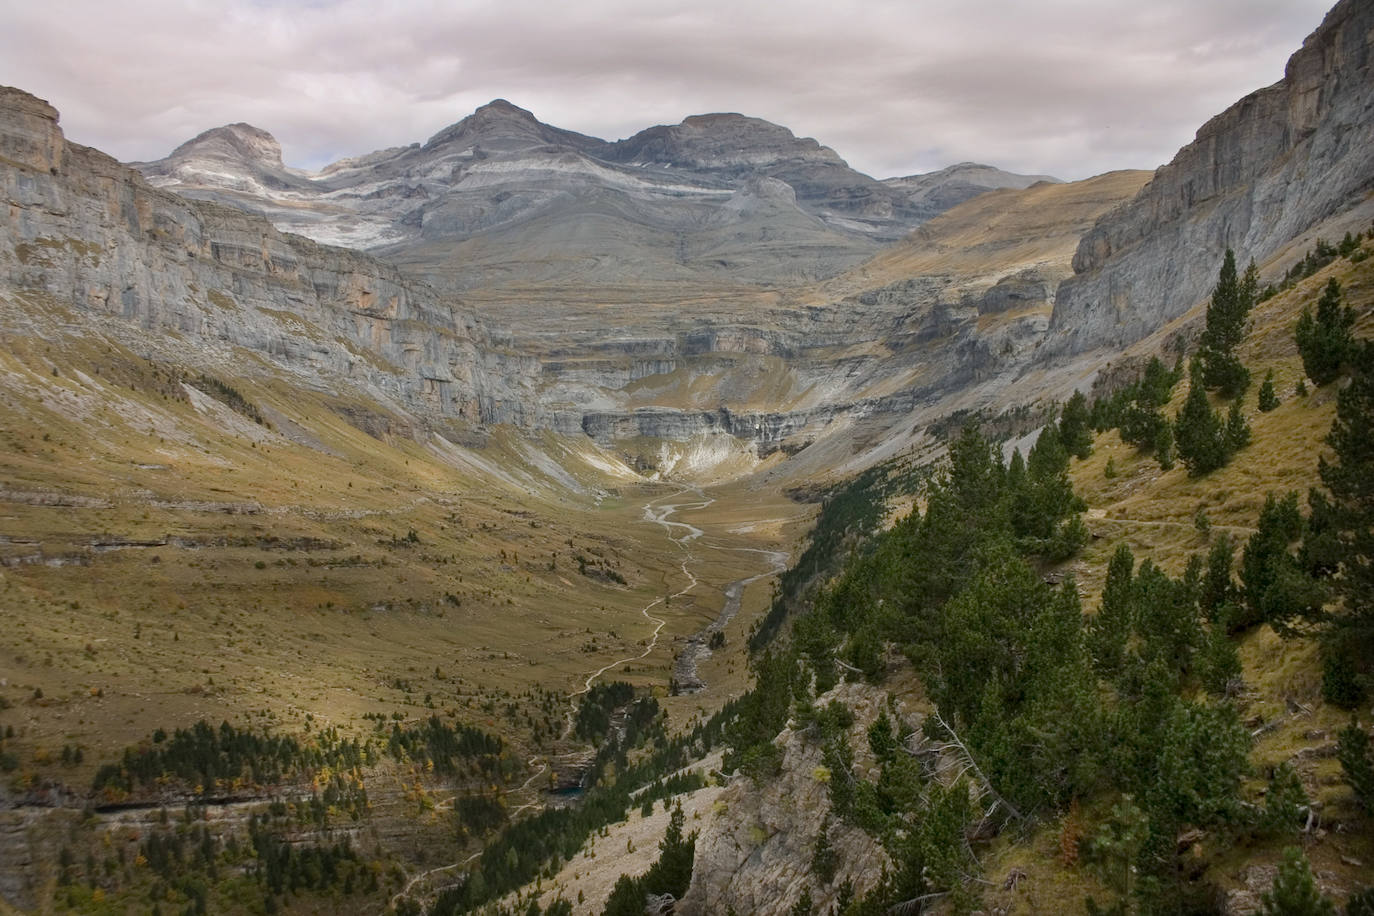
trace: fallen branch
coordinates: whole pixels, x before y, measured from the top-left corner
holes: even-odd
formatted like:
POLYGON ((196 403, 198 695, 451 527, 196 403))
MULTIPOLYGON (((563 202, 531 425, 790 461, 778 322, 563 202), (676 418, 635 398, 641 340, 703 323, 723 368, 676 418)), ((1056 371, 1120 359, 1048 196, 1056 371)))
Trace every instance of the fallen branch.
POLYGON ((935 721, 951 738, 951 747, 957 750, 967 764, 965 771, 971 769, 984 789, 1017 820, 1024 820, 1024 815, 998 792, 978 766, 971 753, 953 729, 937 712, 931 713, 935 721))

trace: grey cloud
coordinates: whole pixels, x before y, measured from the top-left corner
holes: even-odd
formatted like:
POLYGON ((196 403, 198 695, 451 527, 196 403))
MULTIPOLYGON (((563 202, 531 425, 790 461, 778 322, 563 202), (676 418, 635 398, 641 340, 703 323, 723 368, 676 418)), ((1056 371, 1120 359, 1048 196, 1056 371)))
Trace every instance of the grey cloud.
POLYGON ((289 163, 315 167, 335 158, 425 139, 493 97, 505 97, 557 126, 611 139, 697 113, 730 109, 774 121, 837 149, 853 166, 879 176, 926 171, 965 159, 1073 178, 1116 168, 1152 168, 1167 160, 1201 123, 1246 93, 1281 77, 1283 62, 1320 20, 1326 0, 1239 0, 1128 2, 961 3, 951 0, 768 3, 750 0, 679 3, 579 2, 362 2, 220 4, 150 0, 134 7, 87 0, 35 5, 0 0, 8 26, 0 36, 0 79, 46 97, 61 110, 68 135, 126 160, 157 158, 201 129, 246 119, 278 135, 289 163))

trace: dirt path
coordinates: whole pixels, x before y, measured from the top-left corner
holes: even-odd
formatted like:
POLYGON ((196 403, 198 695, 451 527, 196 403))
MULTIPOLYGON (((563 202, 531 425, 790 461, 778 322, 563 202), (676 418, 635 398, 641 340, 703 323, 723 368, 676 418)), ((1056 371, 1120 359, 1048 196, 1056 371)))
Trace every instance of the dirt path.
MULTIPOLYGON (((1191 522, 1180 522, 1165 520, 1150 520, 1113 517, 1105 514, 1105 510, 1099 509, 1094 509, 1087 512, 1086 517, 1087 522, 1103 522, 1127 525, 1132 525, 1176 529, 1197 530, 1195 524, 1191 522)), ((1257 530, 1253 527, 1217 524, 1211 522, 1210 529, 1232 532, 1244 535, 1252 534, 1257 530)))
POLYGON ((409 897, 416 884, 432 875, 461 868, 481 856, 482 850, 472 854, 465 859, 448 865, 440 866, 418 873, 407 881, 406 885, 390 900, 390 909, 394 910, 401 899, 409 897))
MULTIPOLYGON (((570 695, 565 733, 571 733, 577 709, 577 698, 589 692, 596 681, 607 673, 623 665, 645 658, 654 651, 667 620, 652 613, 655 608, 689 593, 701 583, 689 566, 701 559, 690 546, 704 535, 703 530, 686 522, 672 520, 671 516, 681 510, 704 509, 716 501, 693 486, 647 502, 644 507, 644 519, 662 527, 666 537, 677 545, 683 556, 679 566, 687 583, 674 593, 656 599, 641 609, 640 614, 655 626, 643 652, 621 658, 600 667, 585 678, 582 688, 570 695), (697 500, 683 502, 665 502, 690 493, 696 494, 697 500)), ((751 552, 767 556, 772 566, 766 571, 734 581, 725 586, 726 602, 717 618, 692 639, 700 639, 700 650, 709 651, 704 643, 712 631, 721 629, 738 612, 744 588, 755 581, 776 574, 786 568, 788 556, 785 552, 754 548, 705 545, 708 549, 751 552)), ((482 855, 478 851, 463 860, 424 871, 412 876, 390 902, 393 909, 401 899, 409 897, 419 884, 432 876, 461 869, 482 855)), ((540 767, 518 787, 517 792, 527 790, 532 782, 549 770, 548 764, 532 757, 528 765, 540 767)), ((510 816, 532 809, 543 808, 543 803, 537 798, 509 810, 510 816)), ((694 673, 696 664, 694 655, 691 664, 694 673)), ((654 836, 662 832, 656 826, 654 836)))
POLYGON ((673 594, 656 599, 641 609, 641 614, 655 624, 649 643, 641 653, 619 659, 601 667, 587 677, 582 688, 570 695, 567 732, 571 731, 577 705, 576 698, 590 691, 594 682, 609 671, 628 663, 645 658, 655 650, 661 632, 667 621, 650 613, 655 607, 687 594, 700 583, 688 565, 697 560, 688 545, 703 534, 702 530, 689 524, 670 520, 669 516, 681 509, 701 509, 713 504, 714 499, 707 497, 698 488, 688 488, 668 496, 649 501, 644 508, 644 519, 663 527, 667 537, 677 545, 684 555, 680 567, 689 584, 673 594), (702 500, 697 502, 665 504, 656 508, 656 503, 694 491, 702 500), (684 529, 684 533, 675 537, 673 533, 675 529, 684 529))

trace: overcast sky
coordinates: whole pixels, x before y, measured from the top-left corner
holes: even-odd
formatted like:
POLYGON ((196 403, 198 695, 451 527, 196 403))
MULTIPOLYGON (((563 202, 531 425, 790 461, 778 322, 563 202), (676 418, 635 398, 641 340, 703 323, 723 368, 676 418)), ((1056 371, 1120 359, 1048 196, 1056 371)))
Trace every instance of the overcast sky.
POLYGON ((271 131, 283 145, 286 164, 312 169, 338 158, 423 140, 495 97, 503 97, 557 126, 613 140, 697 113, 732 110, 771 120, 832 147, 855 168, 880 178, 928 171, 965 159, 1072 179, 1120 168, 1153 168, 1169 160, 1203 122, 1245 94, 1282 78, 1285 60, 1320 22, 1330 0, 851 0, 692 0, 685 2, 598 0, 396 0, 275 0, 141 0, 135 4, 101 0, 0 0, 0 80, 46 98, 60 110, 67 137, 126 160, 156 159, 204 129, 242 120, 271 131))

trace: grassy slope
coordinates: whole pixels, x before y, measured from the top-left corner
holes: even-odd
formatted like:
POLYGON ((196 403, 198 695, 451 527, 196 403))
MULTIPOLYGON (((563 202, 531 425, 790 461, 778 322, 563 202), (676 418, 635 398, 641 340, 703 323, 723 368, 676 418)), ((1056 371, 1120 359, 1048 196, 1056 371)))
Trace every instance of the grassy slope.
MULTIPOLYGON (((1237 554, 1255 524, 1267 493, 1300 492, 1320 484, 1316 464, 1333 417, 1338 383, 1296 397, 1294 387, 1303 374, 1292 330, 1302 306, 1315 303, 1328 279, 1337 278, 1360 317, 1357 335, 1374 337, 1374 257, 1355 265, 1343 259, 1257 307, 1241 355, 1254 379, 1244 401, 1254 440, 1227 467, 1200 478, 1190 478, 1182 465, 1164 473, 1150 456, 1122 443, 1115 431, 1098 437, 1089 460, 1073 463, 1074 488, 1087 499, 1093 539, 1073 567, 1089 610, 1097 605, 1110 557, 1120 542, 1129 544, 1138 562, 1150 559, 1176 576, 1193 553, 1204 552, 1224 530, 1237 540, 1237 554), (1259 384, 1271 368, 1282 404, 1270 413, 1258 413, 1254 403, 1259 384), (1204 535, 1193 522, 1200 507, 1211 521, 1211 532, 1204 535), (1112 480, 1103 475, 1109 459, 1119 474, 1112 480)), ((1320 662, 1311 639, 1281 640, 1265 625, 1245 637, 1241 646, 1245 688, 1240 700, 1242 714, 1253 731, 1271 725, 1256 738, 1251 757, 1255 772, 1246 786, 1257 799, 1270 767, 1291 761, 1321 813, 1322 828, 1303 842, 1324 889, 1342 894, 1374 882, 1374 839, 1361 829, 1353 798, 1334 756, 1335 732, 1348 721, 1348 714, 1321 703, 1320 662)), ((1044 824, 1022 843, 1003 842, 983 864, 995 888, 984 897, 987 905, 1008 907, 1008 912, 1042 912, 1080 906, 1086 893, 1100 892, 1085 870, 1062 868, 1059 839, 1064 823, 1044 824), (1027 879, 1005 887, 1018 869, 1027 879)), ((1281 860, 1281 843, 1220 847, 1216 839, 1203 836, 1194 851, 1208 865, 1207 878, 1226 888, 1267 887, 1273 872, 1263 870, 1281 860)), ((1187 379, 1178 386, 1166 414, 1175 414, 1186 396, 1187 379)))
MULTIPOLYGON (((181 387, 171 372, 97 336, 44 341, 15 335, 0 346, 0 536, 0 597, 5 623, 0 640, 0 728, 12 724, 21 769, 7 778, 16 786, 52 779, 83 787, 97 765, 153 731, 207 719, 299 731, 308 719, 366 733, 365 712, 419 718, 434 709, 506 735, 531 754, 551 754, 556 747, 529 742, 538 703, 517 696, 536 687, 566 694, 581 688, 588 673, 645 650, 654 627, 640 609, 685 585, 682 551, 642 517, 642 503, 673 490, 609 476, 561 455, 585 490, 554 486, 528 455, 537 447, 557 456, 563 444, 498 431, 487 448, 457 464, 403 432, 373 438, 343 419, 341 408, 385 414, 377 405, 352 403, 266 377, 224 378, 267 414, 271 429, 181 387), (580 575, 578 554, 617 571, 627 585, 580 575), (64 745, 83 748, 85 763, 68 769, 51 762, 64 745), (102 550, 97 544, 130 541, 153 544, 102 550), (504 712, 513 697, 520 713, 504 712)), ((702 549, 691 567, 702 583, 659 615, 668 621, 654 653, 615 669, 614 676, 645 685, 666 685, 677 642, 716 616, 722 584, 766 568, 755 554, 702 549)), ((715 545, 773 547, 784 538, 771 519, 799 513, 779 496, 753 504, 762 517, 731 509, 715 545)), ((760 583, 729 634, 738 645, 768 586, 760 583)), ((720 699, 676 702, 683 719, 720 699)))

